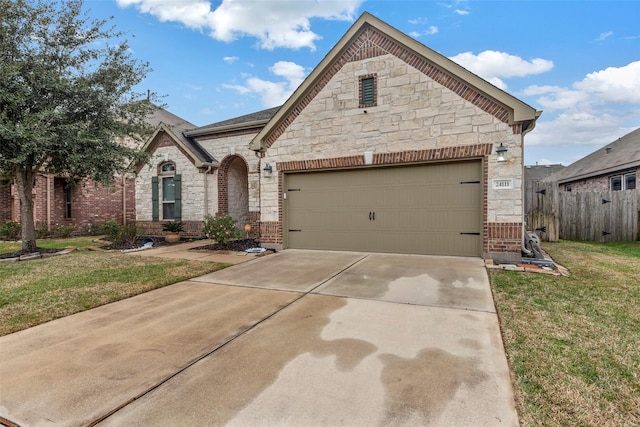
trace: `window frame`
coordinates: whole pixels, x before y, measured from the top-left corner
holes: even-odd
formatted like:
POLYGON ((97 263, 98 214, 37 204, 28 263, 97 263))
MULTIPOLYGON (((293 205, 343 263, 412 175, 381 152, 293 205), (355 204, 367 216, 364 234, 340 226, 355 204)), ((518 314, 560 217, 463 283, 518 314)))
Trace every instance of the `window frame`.
POLYGON ((612 176, 609 178, 610 186, 610 191, 621 191, 637 189, 637 175, 634 171, 630 173, 628 173, 617 175, 612 176), (614 180, 617 181, 619 180, 619 188, 614 188, 614 180), (629 184, 631 177, 633 180, 633 188, 629 188, 629 184))
POLYGON ((368 74, 359 77, 359 108, 367 108, 377 106, 377 74, 368 74), (373 86, 372 89, 373 92, 370 100, 369 97, 365 98, 365 86, 370 84, 373 86))
POLYGON ((160 191, 159 200, 162 207, 162 220, 175 220, 176 217, 175 212, 176 208, 175 189, 176 164, 172 161, 165 161, 158 165, 158 171, 159 181, 158 186, 160 191), (165 181, 170 179, 173 181, 174 193, 173 200, 167 200, 165 192, 165 181), (170 205, 172 206, 173 216, 166 215, 170 205))

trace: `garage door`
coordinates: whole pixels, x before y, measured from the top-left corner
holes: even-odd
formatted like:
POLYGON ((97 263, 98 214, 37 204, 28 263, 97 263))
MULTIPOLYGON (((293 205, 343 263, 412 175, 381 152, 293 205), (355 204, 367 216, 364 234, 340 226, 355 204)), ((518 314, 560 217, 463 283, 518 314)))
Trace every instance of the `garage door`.
POLYGON ((482 167, 480 161, 410 166, 287 174, 285 178, 284 222, 285 246, 291 248, 468 256, 480 256, 482 249, 482 167))

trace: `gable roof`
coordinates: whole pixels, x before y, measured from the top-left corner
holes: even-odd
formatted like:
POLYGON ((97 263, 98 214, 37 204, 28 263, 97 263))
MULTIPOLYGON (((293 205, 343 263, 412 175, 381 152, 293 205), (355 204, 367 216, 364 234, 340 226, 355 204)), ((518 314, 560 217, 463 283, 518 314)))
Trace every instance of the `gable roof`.
POLYGON ((255 128, 260 129, 273 117, 280 108, 280 106, 267 109, 241 116, 229 119, 193 129, 188 130, 184 133, 186 137, 191 137, 216 134, 217 133, 242 130, 253 129, 255 128))
POLYGON ((250 143, 250 148, 259 151, 268 148, 331 78, 345 63, 386 54, 393 54, 455 92, 463 98, 511 125, 522 125, 522 132, 530 131, 535 126, 535 122, 540 113, 530 106, 496 87, 447 58, 373 16, 365 11, 289 98, 269 122, 250 143))
POLYGON ((640 127, 626 135, 586 156, 570 165, 561 171, 549 177, 546 181, 556 181, 560 184, 632 168, 636 167, 640 167, 640 127))
POLYGON ((212 156, 196 141, 183 135, 186 130, 196 127, 191 123, 162 108, 158 107, 148 118, 149 123, 156 126, 156 129, 143 146, 143 150, 150 151, 154 151, 155 147, 158 142, 158 136, 162 133, 166 133, 174 142, 174 143, 191 161, 197 168, 211 166, 217 167, 219 164, 216 159, 212 156))

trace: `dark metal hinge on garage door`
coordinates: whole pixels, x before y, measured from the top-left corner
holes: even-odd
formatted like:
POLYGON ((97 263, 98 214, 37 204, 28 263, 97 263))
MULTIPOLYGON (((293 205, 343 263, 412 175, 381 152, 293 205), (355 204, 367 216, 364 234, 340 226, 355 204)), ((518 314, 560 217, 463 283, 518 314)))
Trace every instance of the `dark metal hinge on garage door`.
POLYGON ((292 192, 297 191, 301 191, 301 189, 297 188, 299 189, 289 189, 286 191, 292 192))
POLYGON ((478 181, 460 181, 460 184, 480 184, 480 183, 479 179, 478 181))
POLYGON ((480 233, 478 232, 460 232, 461 235, 478 235, 479 237, 480 233))
POLYGON ((290 229, 287 231, 292 232, 300 232, 303 230, 299 229, 290 229))

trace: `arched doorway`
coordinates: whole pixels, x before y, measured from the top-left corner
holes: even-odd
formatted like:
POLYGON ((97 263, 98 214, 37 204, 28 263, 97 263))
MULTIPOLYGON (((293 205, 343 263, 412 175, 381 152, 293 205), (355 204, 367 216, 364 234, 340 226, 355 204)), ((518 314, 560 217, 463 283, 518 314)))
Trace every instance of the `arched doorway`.
POLYGON ((234 218, 241 229, 249 221, 248 170, 245 160, 239 156, 234 155, 225 158, 221 163, 220 174, 218 178, 219 193, 219 214, 228 214, 234 218))

